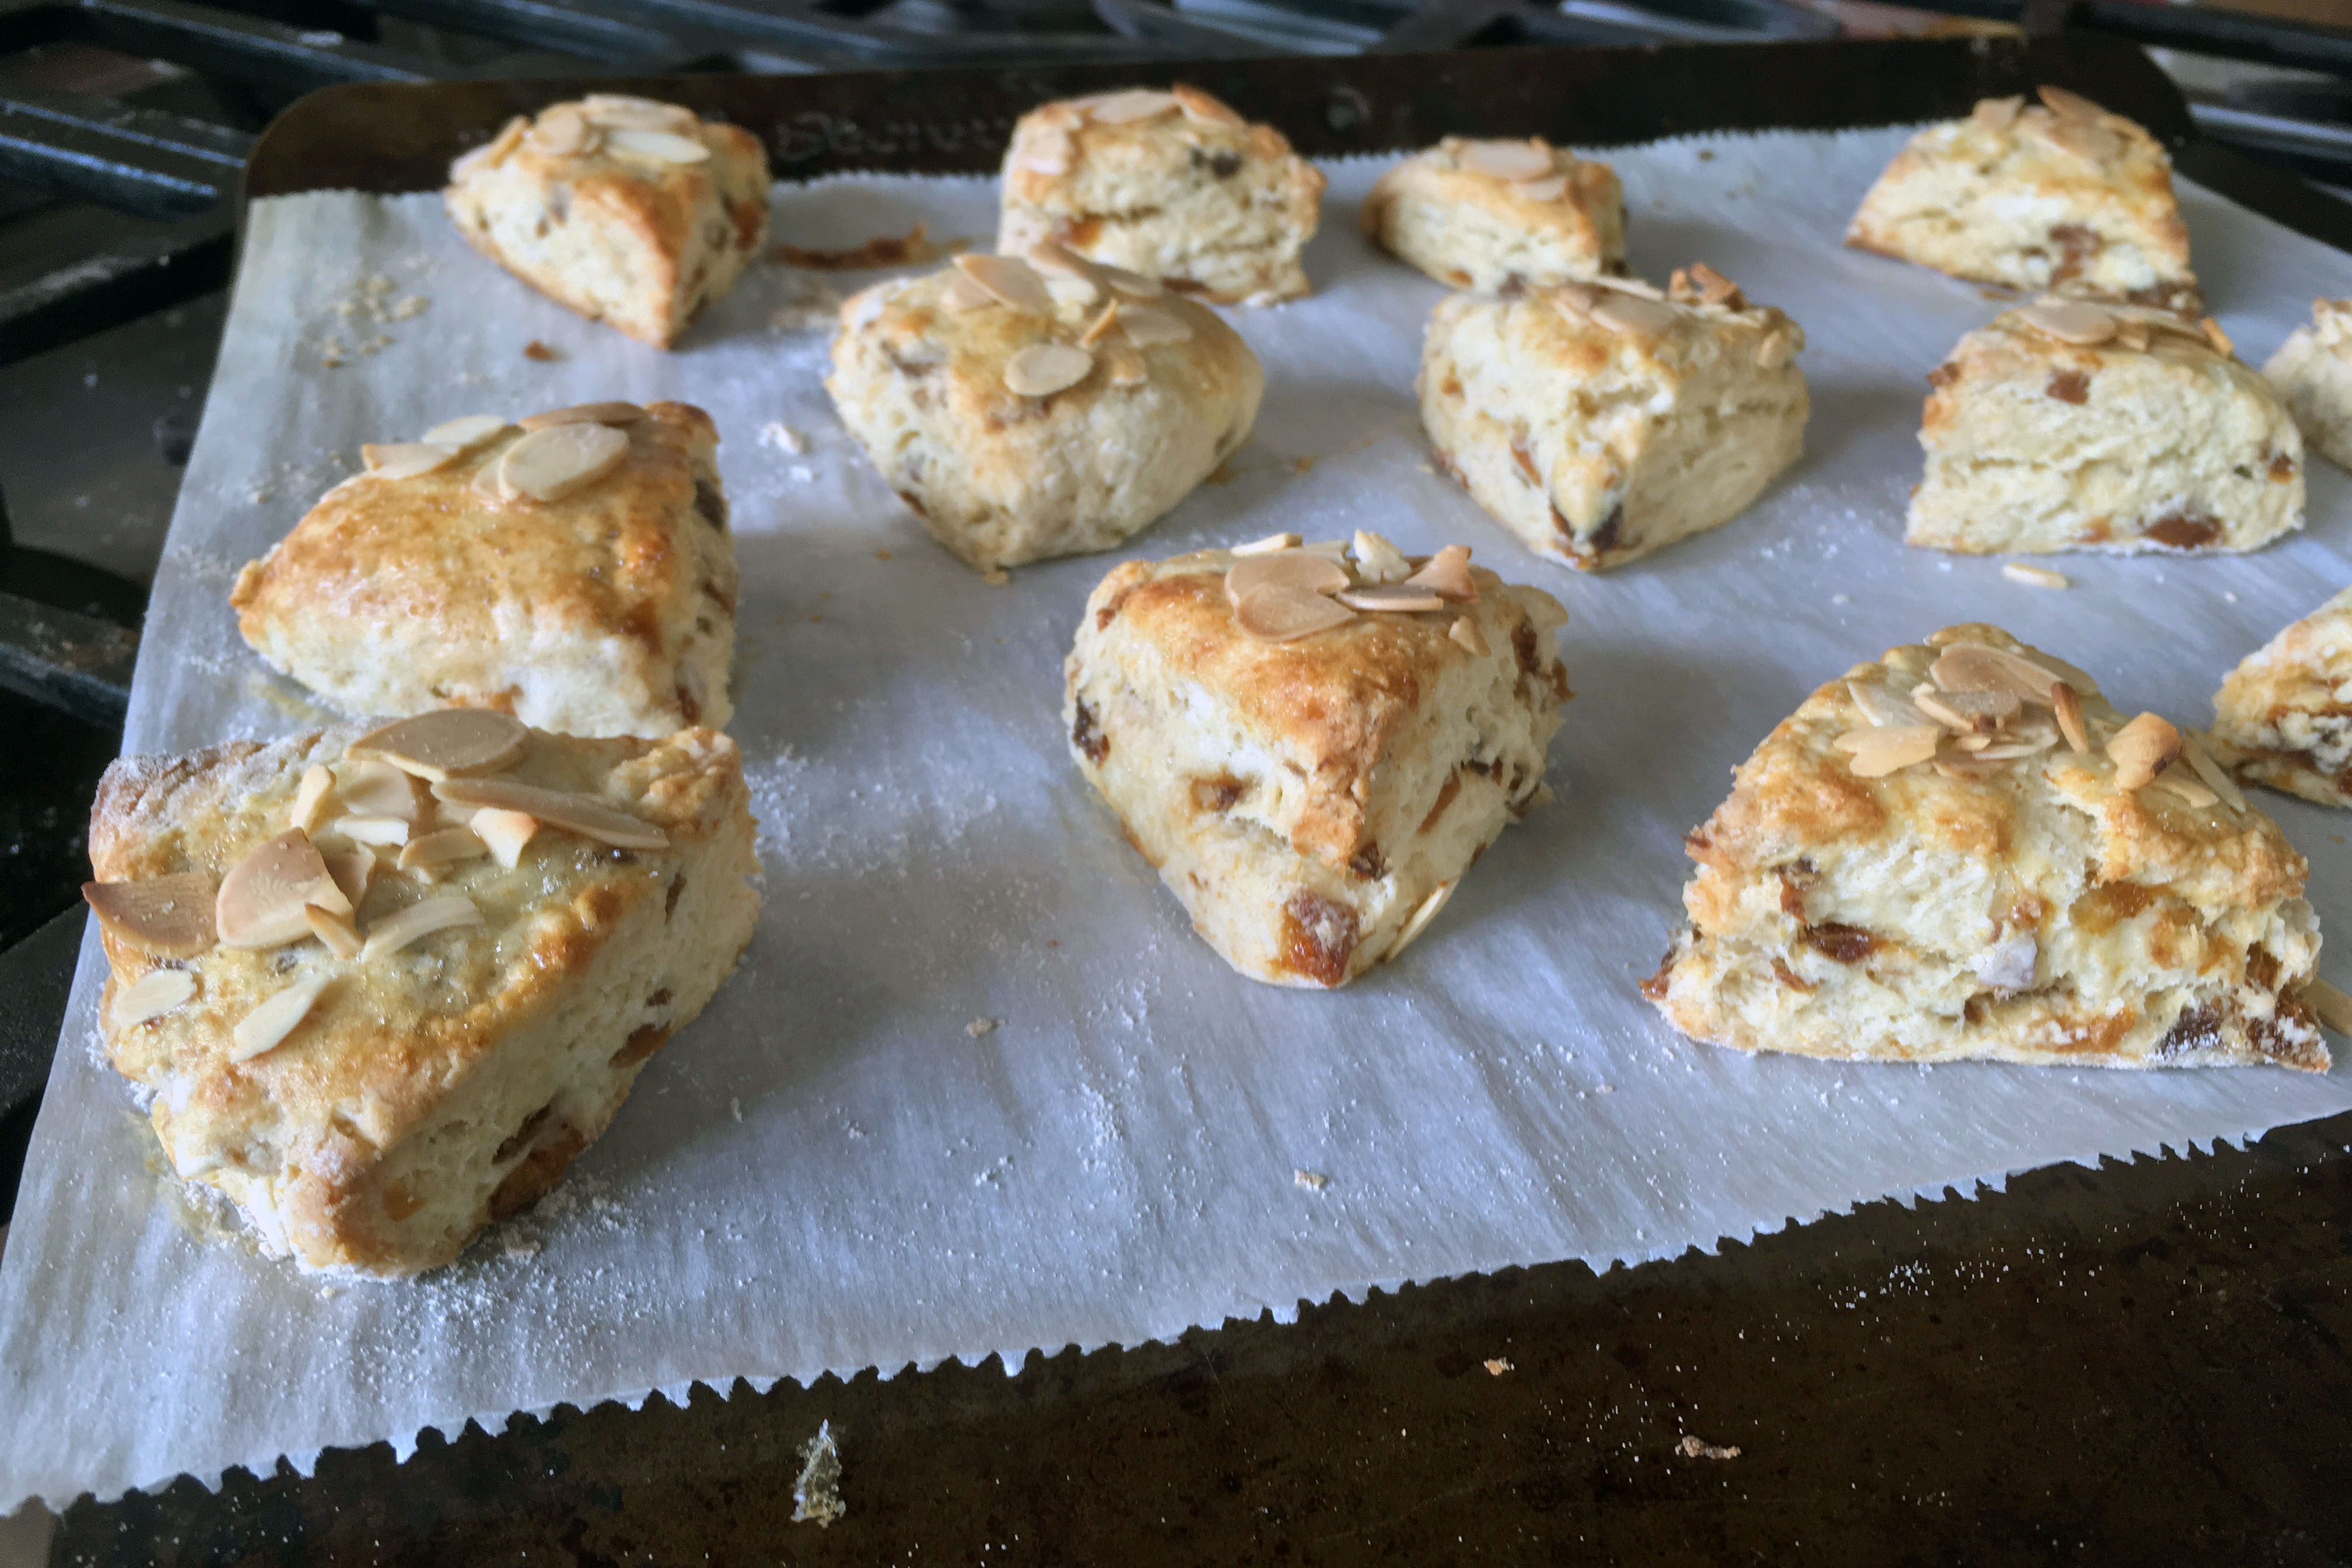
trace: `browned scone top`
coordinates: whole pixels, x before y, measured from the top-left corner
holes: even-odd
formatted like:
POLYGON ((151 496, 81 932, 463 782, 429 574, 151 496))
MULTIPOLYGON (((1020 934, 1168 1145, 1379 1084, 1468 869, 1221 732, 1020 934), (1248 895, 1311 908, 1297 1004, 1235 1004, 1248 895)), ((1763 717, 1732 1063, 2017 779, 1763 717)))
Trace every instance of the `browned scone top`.
POLYGON ((244 567, 229 597, 244 637, 266 660, 353 713, 406 714, 450 704, 497 708, 537 727, 573 733, 655 735, 698 723, 724 724, 731 710, 726 686, 739 578, 715 464, 716 429, 706 412, 685 404, 656 403, 614 425, 628 441, 618 467, 585 488, 552 501, 500 493, 494 479, 502 458, 527 432, 510 425, 431 471, 396 478, 364 472, 331 489, 267 556, 244 567))

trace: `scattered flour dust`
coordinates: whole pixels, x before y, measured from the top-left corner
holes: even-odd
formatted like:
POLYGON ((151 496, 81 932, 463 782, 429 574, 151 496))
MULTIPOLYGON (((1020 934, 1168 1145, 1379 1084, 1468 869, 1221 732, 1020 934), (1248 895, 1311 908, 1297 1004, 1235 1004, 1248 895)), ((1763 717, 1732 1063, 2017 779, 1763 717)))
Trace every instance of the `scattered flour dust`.
POLYGON ((824 1421, 815 1436, 801 1448, 804 1463, 793 1487, 793 1522, 813 1521, 824 1529, 845 1515, 847 1510, 839 1490, 842 1468, 838 1440, 831 1432, 829 1421, 824 1421))

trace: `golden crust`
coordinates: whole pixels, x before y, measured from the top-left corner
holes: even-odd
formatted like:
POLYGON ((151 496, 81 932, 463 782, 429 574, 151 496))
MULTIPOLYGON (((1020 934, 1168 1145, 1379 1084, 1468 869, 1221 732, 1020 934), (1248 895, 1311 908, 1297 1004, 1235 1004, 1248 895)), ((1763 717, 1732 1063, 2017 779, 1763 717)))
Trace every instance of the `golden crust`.
MULTIPOLYGON (((731 866, 740 880, 731 892, 712 888, 733 948, 680 961, 726 973, 757 902, 739 879, 750 863, 751 818, 739 753, 724 735, 697 729, 661 741, 572 739, 535 732, 507 775, 527 784, 590 795, 664 830, 664 850, 619 850, 543 826, 510 870, 486 858, 450 865, 429 889, 385 866, 357 906, 362 931, 422 897, 463 894, 482 911, 483 924, 435 934, 394 954, 338 962, 311 942, 267 949, 216 947, 191 961, 159 960, 101 923, 110 973, 101 1003, 106 1054, 118 1070, 151 1093, 153 1128, 182 1175, 223 1189, 261 1226, 266 1240, 310 1267, 348 1266, 376 1273, 407 1272, 446 1262, 491 1214, 478 1211, 454 1234, 415 1235, 402 1224, 435 1196, 412 1188, 416 1167, 404 1151, 483 1075, 504 1070, 491 1059, 550 1019, 606 966, 614 944, 657 942, 688 864, 731 866), (262 1003, 321 970, 334 975, 310 1015, 283 1045, 243 1061, 232 1060, 235 1026, 262 1003), (146 1023, 114 1027, 117 997, 139 977, 162 967, 191 970, 200 985, 188 1004, 146 1023)), ((103 777, 92 811, 89 850, 99 880, 121 883, 194 871, 217 880, 257 845, 283 831, 304 770, 338 761, 359 726, 268 743, 232 742, 182 756, 122 758, 103 777)), ((514 1167, 490 1208, 509 1213, 536 1196, 604 1124, 592 1116, 545 1127, 535 1146, 499 1150, 514 1167)), ((609 1117, 642 1059, 700 1008, 703 994, 660 998, 643 1021, 616 1013, 598 1024, 643 1045, 602 1114, 609 1117)))
POLYGON ((1460 159, 1470 142, 1450 137, 1382 173, 1359 211, 1364 236, 1435 279, 1455 288, 1509 294, 1522 288, 1624 274, 1624 207, 1620 182, 1609 164, 1581 160, 1537 138, 1526 142, 1551 159, 1553 174, 1541 181, 1511 180, 1465 165, 1460 159))
POLYGON ((739 577, 715 464, 716 430, 707 413, 687 405, 658 403, 624 429, 631 443, 618 469, 561 501, 501 503, 476 485, 521 432, 511 429, 433 472, 396 480, 363 474, 333 488, 266 557, 243 568, 229 596, 243 637, 266 661, 352 712, 402 716, 447 705, 494 707, 537 727, 578 733, 659 735, 696 723, 724 724, 732 709, 726 691, 739 577))
POLYGON ((2214 699, 2216 752, 2244 778, 2325 805, 2352 806, 2352 587, 2281 631, 2272 641, 2245 658, 2227 678, 2214 699))

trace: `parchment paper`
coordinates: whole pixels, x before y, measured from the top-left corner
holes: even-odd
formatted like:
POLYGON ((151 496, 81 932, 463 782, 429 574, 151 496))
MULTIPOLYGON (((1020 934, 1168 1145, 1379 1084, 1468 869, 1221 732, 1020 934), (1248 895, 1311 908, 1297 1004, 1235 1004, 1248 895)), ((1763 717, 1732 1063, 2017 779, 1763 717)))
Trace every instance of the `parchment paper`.
MULTIPOLYGON (((1374 165, 1336 165, 1307 302, 1233 316, 1269 370, 1258 434, 1232 468, 1129 547, 1154 557, 1288 528, 1323 538, 1370 526, 1416 550, 1451 540, 1562 598, 1575 700, 1551 756, 1558 801, 1510 831, 1410 954, 1336 995, 1278 992, 1236 977, 1202 943, 1065 755, 1058 668, 1086 594, 1116 557, 1049 563, 991 588, 927 540, 847 442, 819 386, 825 335, 771 328, 801 279, 763 268, 669 356, 573 319, 465 250, 429 196, 300 195, 257 205, 215 384, 155 588, 126 746, 150 752, 302 729, 317 716, 238 644, 224 601, 235 566, 267 549, 372 440, 404 438, 447 416, 609 397, 690 399, 715 414, 744 571, 736 721, 760 815, 767 902, 752 951, 707 1014, 653 1062, 627 1109, 545 1205, 415 1283, 323 1282, 194 1227, 166 1189, 127 1087, 92 1061, 99 956, 88 946, 0 1279, 0 1507, 253 1468, 478 1417, 689 1388, 1139 1341, 1394 1283, 1573 1258, 1601 1268, 1703 1248, 1885 1195, 1939 1194, 2047 1163, 2204 1146, 2352 1106, 2347 1075, 1880 1068, 1738 1056, 1673 1036, 1636 994, 1679 915, 1680 835, 1713 809, 1736 763, 1817 683, 1884 647, 1957 620, 1992 619, 2096 672, 2117 700, 2201 724, 2221 672, 2352 577, 2347 478, 2315 461, 2308 531, 2251 559, 2063 559, 2071 591, 2034 591, 1975 561, 1901 545, 1924 372, 1997 308, 1964 285, 1838 246, 1843 220, 1903 132, 1677 142, 1618 153, 1643 275, 1703 258, 1803 322, 1814 408, 1803 464, 1732 525, 1597 580, 1536 561, 1428 467, 1409 387, 1435 284, 1364 247, 1352 219, 1374 165)), ((2349 270, 2345 258, 2189 187, 2196 258, 2221 319, 2256 364, 2349 270)), ((993 191, 985 182, 862 179, 778 191, 778 237, 844 246, 928 218, 935 236, 990 234, 993 191)), ((2352 931, 2344 816, 2263 795, 2313 864, 2311 895, 2328 931, 2352 931)))

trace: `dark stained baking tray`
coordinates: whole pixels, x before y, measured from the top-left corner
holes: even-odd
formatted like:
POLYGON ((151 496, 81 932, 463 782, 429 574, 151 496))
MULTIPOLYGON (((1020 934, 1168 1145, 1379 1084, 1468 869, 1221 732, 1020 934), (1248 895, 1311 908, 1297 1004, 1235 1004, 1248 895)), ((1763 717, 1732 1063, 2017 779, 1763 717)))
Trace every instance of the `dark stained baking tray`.
MULTIPOLYGON (((77 1563, 808 1562, 1633 1562, 2331 1563, 2352 1555, 2352 1116, 2273 1132, 2247 1152, 2032 1173, 1975 1203, 1881 1204, 1697 1257, 1596 1276, 1575 1262, 1444 1282, 1133 1350, 1034 1358, 1012 1379, 992 1365, 901 1374, 556 1415, 425 1447, 404 1467, 383 1447, 324 1456, 315 1478, 234 1476, 217 1495, 191 1483, 67 1515, 54 1560, 77 1563), (828 1530, 791 1521, 800 1449, 824 1419, 844 1436, 845 1518, 828 1530)), ((1392 150, 1454 134, 1530 134, 1588 147, 1697 132, 1887 124, 1962 113, 1977 98, 2063 84, 2141 121, 2171 145, 2182 173, 2308 236, 2352 250, 2352 206, 2199 140, 2173 85, 2129 45, 2076 34, 2045 38, 1198 61, 1151 74, 1201 84, 1317 156, 1392 150)), ((640 90, 722 115, 763 135, 780 176, 992 170, 1014 116, 1042 99, 1133 83, 1131 67, 338 87, 299 102, 260 140, 245 181, 247 197, 316 189, 424 190, 510 115, 585 90, 640 90)))

